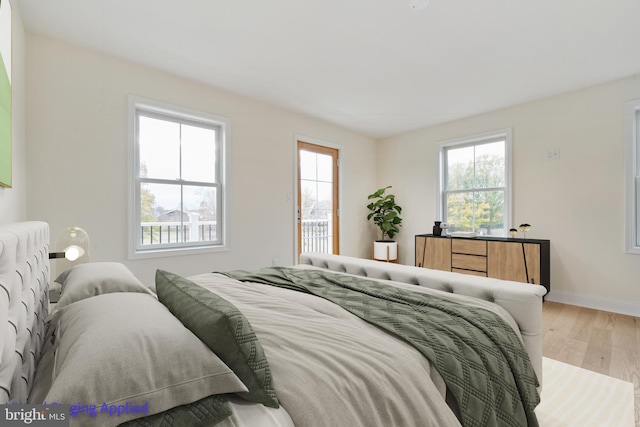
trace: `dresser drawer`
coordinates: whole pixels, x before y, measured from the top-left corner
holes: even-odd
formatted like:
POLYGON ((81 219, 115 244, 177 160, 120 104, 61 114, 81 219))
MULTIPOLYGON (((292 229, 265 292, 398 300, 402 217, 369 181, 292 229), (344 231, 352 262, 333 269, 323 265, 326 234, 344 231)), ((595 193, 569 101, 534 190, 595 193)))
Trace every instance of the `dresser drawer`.
POLYGON ((540 284, 550 291, 550 240, 532 239, 508 238, 492 236, 478 236, 472 237, 454 236, 435 236, 431 234, 416 235, 416 265, 427 268, 488 277, 525 283, 540 284))
POLYGON ((485 256, 487 255, 487 242, 485 241, 466 239, 460 239, 452 238, 452 252, 455 253, 485 256))
POLYGON ((452 256, 452 269, 461 269, 478 271, 483 272, 487 272, 487 258, 482 256, 459 254, 454 253, 452 256))

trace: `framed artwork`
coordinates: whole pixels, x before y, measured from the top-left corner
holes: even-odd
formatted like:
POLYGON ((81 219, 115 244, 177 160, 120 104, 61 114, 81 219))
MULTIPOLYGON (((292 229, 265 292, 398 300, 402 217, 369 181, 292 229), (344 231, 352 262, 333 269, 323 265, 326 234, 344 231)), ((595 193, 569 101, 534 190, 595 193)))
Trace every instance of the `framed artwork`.
POLYGON ((11 5, 8 0, 0 0, 0 187, 11 187, 12 183, 12 99, 11 76, 11 5))

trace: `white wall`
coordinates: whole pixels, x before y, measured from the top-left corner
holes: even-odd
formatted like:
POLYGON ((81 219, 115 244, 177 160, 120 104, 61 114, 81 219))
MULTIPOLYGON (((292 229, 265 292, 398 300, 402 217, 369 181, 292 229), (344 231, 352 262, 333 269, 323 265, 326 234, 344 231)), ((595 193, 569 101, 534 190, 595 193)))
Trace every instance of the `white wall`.
MULTIPOLYGON (((401 263, 414 264, 414 235, 429 232, 435 218, 438 141, 509 127, 513 127, 514 183, 513 225, 527 222, 534 225, 530 237, 551 239, 552 298, 575 303, 640 314, 640 256, 623 254, 624 184, 624 134, 623 105, 628 100, 640 98, 640 75, 630 78, 381 140, 377 142, 323 122, 148 68, 28 33, 26 39, 27 65, 27 125, 29 184, 27 217, 50 222, 53 237, 65 226, 76 225, 86 228, 92 237, 92 259, 124 261, 147 283, 158 266, 184 275, 219 269, 248 268, 270 265, 272 258, 278 258, 283 265, 294 261, 294 210, 286 195, 294 193, 294 135, 304 135, 344 146, 343 159, 342 254, 368 257, 374 230, 366 221, 366 196, 382 185, 390 185, 404 209, 404 228, 399 235, 401 263), (232 120, 231 252, 135 261, 127 261, 127 170, 126 98, 129 93, 228 117, 232 120), (552 162, 545 160, 548 149, 559 149, 560 160, 552 162), (380 177, 373 172, 376 162, 381 169, 380 177)), ((4 222, 21 218, 20 209, 1 218, 4 222)))
POLYGON ((12 188, 6 188, 0 187, 0 224, 27 220, 27 178, 25 128, 25 31, 23 25, 18 2, 14 0, 11 4, 12 10, 12 144, 12 188))
POLYGON ((152 282, 155 269, 159 267, 181 274, 193 274, 216 270, 269 266, 275 257, 282 265, 294 263, 294 208, 286 196, 294 194, 295 135, 303 135, 343 146, 342 205, 343 254, 366 257, 370 238, 366 222, 366 197, 372 190, 376 160, 375 141, 329 124, 230 93, 135 64, 28 33, 27 38, 27 127, 29 176, 28 216, 50 222, 53 239, 65 226, 76 225, 86 229, 91 237, 91 258, 95 261, 109 260, 125 262, 145 282, 152 282), (131 94, 231 118, 231 160, 230 251, 196 256, 184 256, 132 261, 127 261, 127 97, 131 94))
MULTIPOLYGON (((414 234, 430 233, 436 214, 438 155, 438 141, 509 127, 513 128, 513 226, 524 222, 532 224, 531 238, 551 239, 551 299, 559 297, 568 302, 583 305, 597 304, 601 307, 640 314, 640 256, 624 254, 624 102, 640 98, 640 75, 614 82, 432 127, 379 141, 378 157, 382 173, 378 183, 394 186, 398 203, 404 207, 405 228, 399 236, 401 246, 414 248, 414 234), (548 161, 546 155, 548 149, 559 149, 560 160, 548 161)), ((414 252, 404 251, 401 256, 401 263, 413 264, 414 252)))

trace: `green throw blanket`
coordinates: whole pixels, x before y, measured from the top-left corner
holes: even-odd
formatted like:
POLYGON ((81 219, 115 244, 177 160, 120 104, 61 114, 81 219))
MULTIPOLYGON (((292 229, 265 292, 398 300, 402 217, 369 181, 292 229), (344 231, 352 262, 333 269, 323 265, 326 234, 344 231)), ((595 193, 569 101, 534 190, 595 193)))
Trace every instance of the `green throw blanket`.
POLYGON ((212 395, 192 403, 172 408, 163 412, 131 420, 121 424, 117 427, 165 427, 169 426, 192 427, 212 427, 228 417, 232 414, 231 409, 226 399, 225 395, 212 395))
POLYGON ((522 342, 510 326, 498 315, 485 309, 464 305, 433 295, 409 291, 359 277, 342 275, 321 270, 282 268, 263 268, 253 272, 240 270, 222 273, 237 280, 267 284, 316 295, 339 305, 353 314, 403 339, 415 347, 433 364, 445 381, 447 388, 447 401, 457 414, 463 427, 486 426, 538 427, 534 410, 540 399, 537 391, 538 381, 522 342))

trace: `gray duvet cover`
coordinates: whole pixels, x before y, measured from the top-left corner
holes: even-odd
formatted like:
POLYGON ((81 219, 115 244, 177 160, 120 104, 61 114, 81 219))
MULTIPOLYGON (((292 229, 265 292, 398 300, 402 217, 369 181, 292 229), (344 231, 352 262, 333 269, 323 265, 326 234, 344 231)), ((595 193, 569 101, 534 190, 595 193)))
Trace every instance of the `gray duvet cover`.
MULTIPOLYGON (((194 281, 227 299, 239 308, 251 323, 266 352, 274 378, 275 387, 281 403, 297 427, 330 426, 433 426, 444 427, 461 425, 445 401, 446 390, 441 377, 423 356, 412 346, 351 314, 333 303, 311 295, 261 284, 240 282, 218 274, 206 274, 192 277, 194 281)), ((513 326, 513 322, 504 310, 485 302, 457 296, 456 300, 487 307, 501 314, 513 326)), ((396 286, 427 293, 438 291, 408 285, 396 284, 396 286)))

